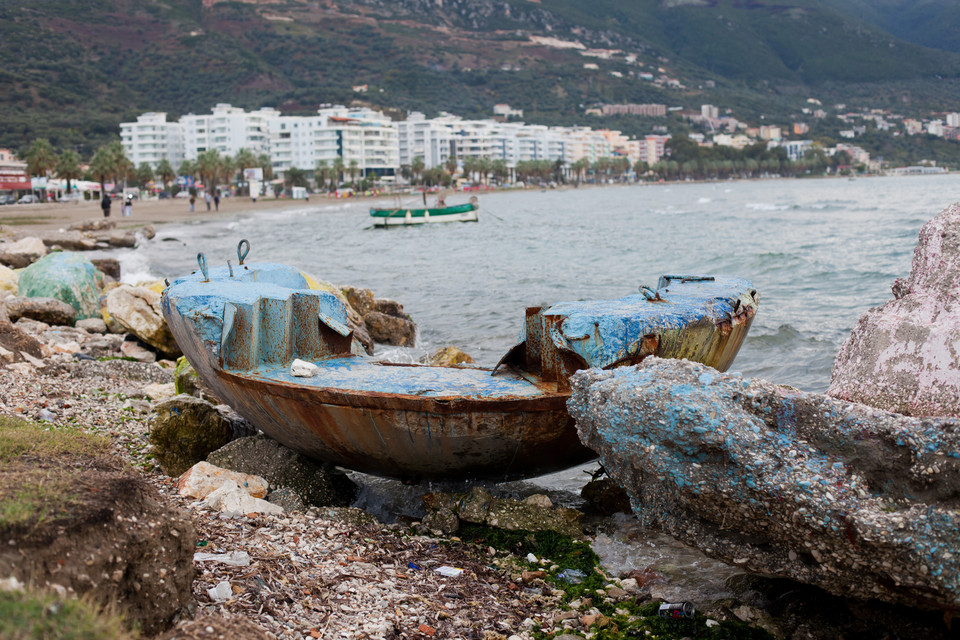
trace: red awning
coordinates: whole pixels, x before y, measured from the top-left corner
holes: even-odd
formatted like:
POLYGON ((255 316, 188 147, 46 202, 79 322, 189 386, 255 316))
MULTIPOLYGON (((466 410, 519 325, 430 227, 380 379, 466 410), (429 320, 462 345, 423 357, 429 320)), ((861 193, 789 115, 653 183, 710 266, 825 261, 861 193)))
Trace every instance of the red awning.
POLYGON ((0 190, 31 190, 31 181, 27 178, 22 178, 11 176, 0 176, 0 190))

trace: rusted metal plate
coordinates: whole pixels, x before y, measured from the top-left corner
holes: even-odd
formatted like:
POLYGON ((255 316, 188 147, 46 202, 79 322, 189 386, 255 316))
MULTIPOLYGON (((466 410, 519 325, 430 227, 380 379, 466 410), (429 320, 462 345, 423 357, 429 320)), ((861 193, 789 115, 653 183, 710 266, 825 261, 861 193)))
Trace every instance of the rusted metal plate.
POLYGON ((652 301, 642 294, 613 301, 569 303, 527 310, 521 342, 505 359, 509 366, 496 373, 490 369, 392 365, 349 354, 350 334, 345 335, 346 309, 331 293, 310 290, 296 268, 270 264, 243 266, 234 273, 223 267, 177 280, 164 291, 163 312, 178 343, 205 382, 247 419, 275 439, 311 457, 368 473, 412 479, 469 478, 507 479, 534 476, 566 468, 594 457, 579 441, 565 405, 569 392, 568 376, 579 368, 635 362, 650 354, 687 358, 725 368, 735 355, 756 310, 755 293, 747 282, 734 279, 722 282, 671 281, 652 301), (292 377, 288 367, 296 358, 316 363, 321 371, 312 378, 292 377))

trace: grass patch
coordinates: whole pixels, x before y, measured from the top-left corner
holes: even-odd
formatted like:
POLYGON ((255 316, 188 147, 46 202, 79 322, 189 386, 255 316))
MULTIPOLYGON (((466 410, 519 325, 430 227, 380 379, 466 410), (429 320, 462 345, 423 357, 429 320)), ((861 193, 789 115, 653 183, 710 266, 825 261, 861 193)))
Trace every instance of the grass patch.
POLYGON ((38 216, 22 216, 0 217, 0 224, 16 226, 30 225, 55 219, 53 216, 36 215, 38 216))
POLYGON ((0 416, 0 463, 9 463, 23 456, 36 456, 42 458, 52 458, 68 455, 92 457, 107 454, 110 450, 110 443, 107 438, 88 434, 78 430, 56 428, 48 425, 41 425, 5 416, 0 416))
POLYGON ((43 638, 62 640, 131 640, 135 637, 123 629, 121 619, 117 615, 101 611, 100 608, 84 599, 60 599, 56 594, 29 590, 0 592, 0 638, 7 640, 32 640, 43 638))

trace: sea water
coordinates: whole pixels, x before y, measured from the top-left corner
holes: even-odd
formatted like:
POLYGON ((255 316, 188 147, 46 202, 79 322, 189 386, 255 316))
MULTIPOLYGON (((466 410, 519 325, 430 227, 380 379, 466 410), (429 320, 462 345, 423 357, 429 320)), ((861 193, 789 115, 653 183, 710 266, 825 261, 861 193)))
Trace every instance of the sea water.
MULTIPOLYGON (((761 296, 758 313, 732 370, 815 393, 827 389, 835 354, 863 312, 892 298, 890 288, 896 278, 907 276, 921 225, 960 197, 960 175, 906 177, 768 180, 513 191, 480 195, 480 222, 371 229, 367 201, 309 202, 231 217, 229 199, 222 202, 223 219, 195 224, 160 226, 156 238, 120 256, 128 282, 147 276, 174 278, 196 269, 196 254, 203 251, 209 264, 236 263, 236 243, 245 237, 252 244, 248 260, 285 262, 332 283, 370 288, 377 296, 399 300, 420 328, 417 348, 386 349, 388 358, 411 361, 442 346, 456 345, 484 364, 493 364, 515 343, 526 307, 571 300, 613 298, 636 292, 640 285, 654 286, 661 274, 724 274, 750 279, 761 296)), ((626 520, 594 545, 613 572, 654 566, 677 576, 693 576, 694 586, 668 579, 666 586, 687 599, 723 596, 727 570, 692 550, 641 531, 626 520)), ((521 483, 499 486, 497 490, 518 496, 544 490, 560 502, 574 503, 594 464, 521 483)), ((387 518, 415 503, 425 487, 405 487, 394 482, 365 478, 361 505, 387 518)), ((391 200, 387 206, 417 206, 418 196, 391 200)))

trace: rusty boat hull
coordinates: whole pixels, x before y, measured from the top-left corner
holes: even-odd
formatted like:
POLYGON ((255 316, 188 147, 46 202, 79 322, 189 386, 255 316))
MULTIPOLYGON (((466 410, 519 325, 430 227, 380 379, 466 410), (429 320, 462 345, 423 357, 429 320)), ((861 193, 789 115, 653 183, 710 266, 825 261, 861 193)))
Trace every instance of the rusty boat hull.
POLYGON ((190 275, 171 284, 163 294, 163 313, 177 342, 202 379, 226 402, 270 437, 312 458, 366 473, 409 480, 470 478, 498 480, 532 477, 568 468, 596 457, 580 442, 565 404, 570 394, 568 378, 574 371, 591 366, 620 366, 654 353, 666 357, 702 356, 725 368, 739 349, 756 309, 756 294, 745 280, 718 296, 718 318, 670 318, 667 302, 652 294, 660 328, 640 324, 624 332, 622 319, 632 317, 620 301, 603 308, 595 323, 589 302, 528 309, 520 341, 495 368, 406 365, 379 362, 356 353, 342 303, 327 292, 310 290, 298 270, 270 263, 190 275), (293 376, 290 365, 297 359, 317 366, 311 377, 293 376), (582 336, 583 324, 594 322, 593 338, 582 336), (621 321, 602 327, 608 317, 621 317, 621 321), (615 333, 627 342, 616 347, 615 333))

